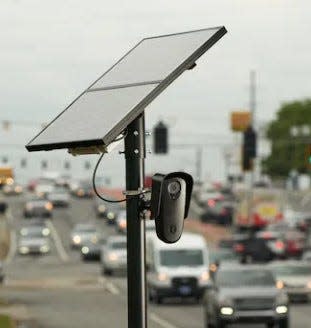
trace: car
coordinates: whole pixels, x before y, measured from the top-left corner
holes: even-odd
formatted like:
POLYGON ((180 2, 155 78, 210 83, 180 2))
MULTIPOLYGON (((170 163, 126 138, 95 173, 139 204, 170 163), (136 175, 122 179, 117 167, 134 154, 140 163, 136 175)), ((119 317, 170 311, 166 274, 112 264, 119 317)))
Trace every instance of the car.
POLYGON ((233 215, 234 209, 234 204, 232 201, 224 200, 216 200, 212 199, 208 201, 208 204, 205 208, 201 215, 201 221, 204 222, 210 222, 222 225, 228 225, 232 224, 233 215))
POLYGON ((107 240, 105 245, 101 249, 101 271, 102 275, 112 275, 116 272, 122 272, 126 271, 127 267, 127 240, 126 236, 118 235, 114 236, 110 236, 107 240))
POLYGON ((287 257, 286 252, 286 246, 283 240, 278 237, 279 234, 275 235, 273 232, 267 231, 260 231, 254 234, 247 234, 243 237, 233 243, 233 248, 235 252, 239 255, 242 263, 263 263, 271 261, 277 259, 284 259, 287 257))
POLYGON ((17 248, 20 255, 30 255, 34 254, 38 255, 43 254, 41 255, 46 254, 50 252, 50 245, 49 238, 47 237, 42 236, 42 231, 38 230, 29 230, 27 234, 25 236, 21 235, 19 239, 17 248))
POLYGON ((89 198, 93 196, 94 195, 93 191, 93 187, 91 183, 88 181, 79 181, 74 187, 72 193, 75 196, 81 198, 89 198))
POLYGON ((5 276, 2 262, 0 260, 0 283, 1 285, 4 281, 5 276))
POLYGON ((99 231, 95 225, 90 223, 80 223, 75 225, 71 232, 71 247, 74 249, 81 249, 81 247, 88 243, 91 243, 96 244, 98 241, 99 235, 99 231))
POLYGON ((299 300, 304 301, 309 301, 311 297, 311 265, 309 262, 299 261, 286 261, 282 262, 276 262, 270 264, 270 268, 274 275, 278 285, 283 288, 287 293, 291 301, 299 300))
POLYGON ((289 230, 283 234, 283 238, 286 248, 286 253, 288 257, 296 258, 300 258, 305 248, 306 244, 306 238, 304 233, 296 229, 293 229, 289 230))
POLYGON ((209 260, 208 251, 205 240, 202 236, 196 234, 184 232, 179 240, 173 244, 168 244, 163 242, 153 235, 148 237, 146 248, 147 282, 149 300, 154 303, 161 304, 164 298, 178 297, 182 299, 187 298, 194 298, 198 300, 201 298, 206 288, 210 285, 209 266, 209 260))
POLYGON ((25 218, 38 217, 51 217, 52 215, 53 208, 53 204, 49 201, 45 199, 41 198, 34 198, 27 201, 26 202, 24 206, 24 216, 25 218))
POLYGON ((69 196, 68 192, 65 188, 61 187, 57 187, 47 195, 47 199, 52 203, 54 207, 60 206, 64 206, 65 207, 69 206, 69 196))
POLYGON ((23 189, 22 185, 19 184, 15 182, 14 183, 9 185, 5 185, 3 188, 3 194, 8 196, 11 195, 19 195, 23 193, 23 189))
POLYGON ((95 201, 94 206, 96 214, 98 218, 102 218, 106 220, 107 224, 115 224, 116 219, 118 214, 118 208, 116 208, 116 207, 106 203, 102 200, 98 198, 96 198, 95 201))
POLYGON ((47 198, 47 197, 49 193, 53 192, 54 188, 54 185, 50 183, 38 183, 35 189, 35 193, 37 197, 42 198, 47 198))
POLYGON ((240 257, 232 250, 234 249, 220 248, 216 248, 214 249, 210 249, 209 254, 209 266, 210 274, 213 275, 215 274, 221 264, 229 262, 233 263, 237 263, 240 262, 240 257))
POLYGON ((285 328, 289 327, 289 312, 288 297, 284 291, 276 287, 275 280, 271 271, 261 266, 244 265, 234 264, 229 265, 220 267, 215 276, 212 287, 206 290, 203 300, 203 307, 205 320, 204 327, 224 327, 228 324, 235 323, 235 324, 246 323, 263 323, 270 327, 275 327, 276 325, 281 328, 285 328))
POLYGON ((104 236, 102 236, 98 238, 98 242, 94 244, 95 243, 89 242, 85 243, 81 248, 81 259, 84 261, 92 261, 90 260, 96 261, 100 261, 101 254, 101 250, 102 246, 106 244, 106 237, 104 236))
POLYGON ((117 219, 116 217, 116 222, 115 227, 116 225, 116 230, 118 233, 122 233, 125 234, 127 230, 126 231, 127 223, 127 217, 126 212, 125 210, 121 210, 118 214, 117 219))
POLYGON ((303 254, 302 256, 302 260, 307 262, 311 262, 311 252, 310 250, 306 250, 303 254))
POLYGON ((19 232, 20 236, 26 237, 27 236, 32 236, 36 237, 39 236, 46 237, 50 235, 50 230, 47 226, 43 225, 29 224, 25 225, 19 230, 19 232))
POLYGON ((71 176, 66 174, 64 174, 62 175, 56 179, 55 184, 57 186, 63 187, 68 189, 72 180, 71 176))

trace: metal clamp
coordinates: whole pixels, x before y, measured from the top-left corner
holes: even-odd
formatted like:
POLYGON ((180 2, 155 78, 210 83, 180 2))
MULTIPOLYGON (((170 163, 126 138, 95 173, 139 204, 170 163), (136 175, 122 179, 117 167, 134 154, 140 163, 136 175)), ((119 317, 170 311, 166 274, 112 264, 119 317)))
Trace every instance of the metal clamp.
POLYGON ((136 196, 143 195, 143 194, 151 192, 151 190, 147 188, 148 189, 140 188, 138 190, 134 190, 122 191, 123 195, 128 196, 136 196))

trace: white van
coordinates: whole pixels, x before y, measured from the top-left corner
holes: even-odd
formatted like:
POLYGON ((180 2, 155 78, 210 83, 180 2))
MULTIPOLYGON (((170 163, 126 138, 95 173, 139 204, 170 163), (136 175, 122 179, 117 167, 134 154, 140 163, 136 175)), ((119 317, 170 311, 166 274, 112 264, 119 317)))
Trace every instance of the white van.
POLYGON ((168 297, 193 297, 200 299, 203 295, 205 289, 211 284, 209 274, 209 258, 206 243, 203 237, 199 235, 190 233, 183 233, 179 241, 173 244, 167 244, 161 241, 155 236, 150 236, 147 240, 146 258, 147 272, 147 283, 150 302, 161 303, 163 298, 168 297))

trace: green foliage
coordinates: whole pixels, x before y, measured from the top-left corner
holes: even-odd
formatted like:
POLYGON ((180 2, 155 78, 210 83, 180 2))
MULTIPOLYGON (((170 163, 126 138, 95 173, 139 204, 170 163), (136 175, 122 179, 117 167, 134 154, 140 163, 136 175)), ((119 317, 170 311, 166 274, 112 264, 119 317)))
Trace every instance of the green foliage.
POLYGON ((275 177, 286 177, 292 169, 295 169, 302 173, 307 171, 309 167, 306 160, 306 146, 311 137, 299 136, 295 137, 291 136, 290 131, 291 127, 296 126, 308 125, 311 129, 311 99, 308 100, 291 102, 282 105, 277 114, 277 118, 268 125, 267 136, 271 143, 271 155, 263 161, 263 170, 268 174, 275 177))
POLYGON ((5 315, 0 315, 0 327, 3 328, 14 328, 15 326, 11 319, 7 316, 5 315))

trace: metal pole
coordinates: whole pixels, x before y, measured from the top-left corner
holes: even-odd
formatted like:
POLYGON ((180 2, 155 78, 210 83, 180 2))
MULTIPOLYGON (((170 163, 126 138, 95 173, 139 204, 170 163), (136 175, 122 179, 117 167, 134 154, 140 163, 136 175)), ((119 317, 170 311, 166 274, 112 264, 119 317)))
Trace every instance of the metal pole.
MULTIPOLYGON (((146 290, 145 261, 145 223, 141 216, 139 205, 140 196, 127 196, 127 266, 128 300, 128 328, 147 328, 146 290)), ((125 139, 126 178, 126 191, 134 191, 143 188, 144 180, 145 139, 145 133, 144 114, 142 114, 129 125, 127 129, 127 135, 125 139)))

